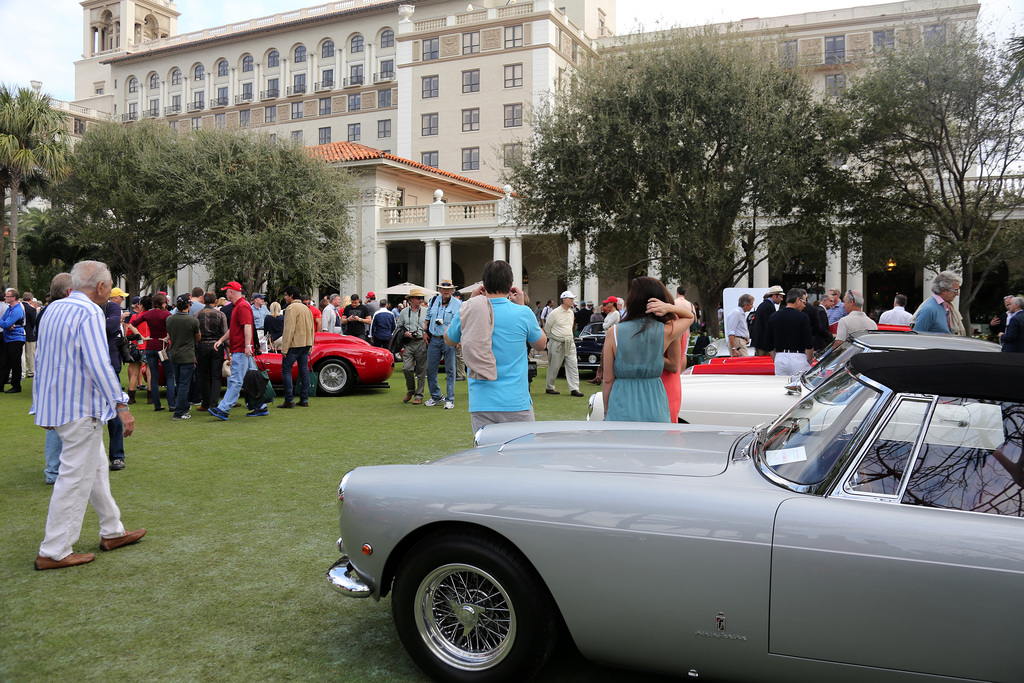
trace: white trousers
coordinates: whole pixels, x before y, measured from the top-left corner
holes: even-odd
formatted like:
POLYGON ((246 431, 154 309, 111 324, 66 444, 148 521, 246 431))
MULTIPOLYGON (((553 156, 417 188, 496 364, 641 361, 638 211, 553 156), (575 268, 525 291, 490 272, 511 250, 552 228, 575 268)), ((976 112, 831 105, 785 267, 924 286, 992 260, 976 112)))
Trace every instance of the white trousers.
POLYGON ((811 367, 805 353, 797 353, 783 352, 781 353, 776 353, 774 360, 775 374, 781 376, 790 376, 800 374, 811 367))
POLYGON ((572 339, 565 341, 558 341, 549 338, 547 347, 549 362, 547 376, 547 389, 554 389, 559 369, 564 361, 567 382, 571 391, 579 391, 579 378, 576 348, 572 339))
POLYGON ((120 518, 120 511, 111 494, 109 480, 109 465, 103 439, 106 424, 101 420, 89 417, 76 420, 56 428, 62 443, 59 474, 52 493, 47 519, 45 536, 38 554, 58 561, 72 553, 73 544, 79 539, 87 505, 91 502, 99 517, 101 538, 124 536, 125 530, 120 518))

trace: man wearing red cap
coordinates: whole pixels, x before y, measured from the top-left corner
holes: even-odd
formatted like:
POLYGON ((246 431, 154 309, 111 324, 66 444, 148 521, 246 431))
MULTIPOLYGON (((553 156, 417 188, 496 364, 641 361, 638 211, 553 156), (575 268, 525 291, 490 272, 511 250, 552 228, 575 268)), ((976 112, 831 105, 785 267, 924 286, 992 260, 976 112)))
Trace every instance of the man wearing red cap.
MULTIPOLYGON (((209 413, 221 420, 227 420, 229 411, 234 406, 240 395, 245 374, 250 369, 255 369, 254 354, 254 320, 251 306, 244 297, 240 283, 232 281, 222 288, 226 297, 233 304, 228 333, 215 342, 214 348, 219 349, 227 340, 231 357, 231 371, 227 383, 225 395, 218 406, 209 408, 209 413)), ((265 403, 247 403, 249 408, 248 417, 261 417, 269 414, 265 403)))

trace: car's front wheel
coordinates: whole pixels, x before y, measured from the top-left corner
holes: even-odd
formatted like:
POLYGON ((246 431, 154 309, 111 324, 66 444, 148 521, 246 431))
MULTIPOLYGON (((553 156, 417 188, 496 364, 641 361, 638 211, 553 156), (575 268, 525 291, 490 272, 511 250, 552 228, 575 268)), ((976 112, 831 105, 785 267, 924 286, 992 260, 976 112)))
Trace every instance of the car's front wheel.
POLYGON ((330 358, 317 365, 318 379, 317 389, 319 394, 333 396, 343 395, 350 390, 355 380, 355 374, 354 370, 347 361, 336 358, 330 358))
POLYGON ((522 554, 504 542, 484 533, 434 534, 422 540, 410 551, 396 577, 392 597, 392 611, 398 634, 410 656, 423 671, 437 680, 465 682, 527 680, 537 672, 551 653, 556 637, 556 622, 550 598, 537 573, 522 554))

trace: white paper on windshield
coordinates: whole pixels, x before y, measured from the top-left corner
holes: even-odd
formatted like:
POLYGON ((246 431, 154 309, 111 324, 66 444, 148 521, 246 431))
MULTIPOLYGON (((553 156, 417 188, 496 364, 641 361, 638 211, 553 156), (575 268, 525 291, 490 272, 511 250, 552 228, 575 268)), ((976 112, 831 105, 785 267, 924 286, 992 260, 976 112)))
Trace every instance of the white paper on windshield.
POLYGON ((766 461, 769 466, 775 466, 797 462, 802 462, 807 460, 806 450, 802 445, 797 447, 766 451, 766 461))

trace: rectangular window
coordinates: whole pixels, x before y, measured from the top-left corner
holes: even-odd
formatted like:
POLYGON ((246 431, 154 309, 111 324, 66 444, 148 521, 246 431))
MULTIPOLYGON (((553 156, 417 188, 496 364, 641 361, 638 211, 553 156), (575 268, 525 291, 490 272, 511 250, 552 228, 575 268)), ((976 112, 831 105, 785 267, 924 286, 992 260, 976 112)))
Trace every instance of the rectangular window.
POLYGON ((385 120, 378 120, 378 138, 391 138, 392 122, 389 118, 385 120))
POLYGON ((841 74, 831 74, 825 76, 826 82, 826 94, 831 97, 837 97, 845 86, 845 75, 841 74))
POLYGON ((362 85, 364 81, 364 72, 362 64, 354 64, 350 66, 350 77, 348 85, 362 85))
POLYGON ((797 56, 798 44, 795 39, 790 41, 785 41, 779 45, 779 50, 780 63, 783 68, 791 69, 795 67, 797 62, 797 56))
POLYGON ((388 108, 392 106, 392 92, 389 88, 388 90, 382 90, 378 92, 378 108, 388 108))
POLYGON ((463 54, 475 54, 480 52, 480 31, 474 31, 476 32, 464 33, 462 39, 463 54))
POLYGON ((239 113, 239 122, 241 127, 249 127, 251 120, 251 110, 241 110, 239 113))
POLYGON ((297 74, 293 75, 293 87, 290 94, 301 94, 306 92, 306 74, 297 74))
POLYGON ((522 104, 511 104, 504 106, 504 127, 518 127, 522 126, 522 104))
POLYGON ((946 28, 944 24, 935 24, 933 25, 925 26, 923 29, 923 38, 926 45, 940 45, 946 43, 946 28))
POLYGON ((523 47, 523 25, 505 26, 504 37, 505 37, 504 44, 506 49, 519 47, 523 47))
POLYGON ((149 102, 148 116, 154 117, 159 116, 159 99, 151 99, 149 102))
POLYGON ((361 110, 361 98, 360 94, 353 94, 348 96, 348 111, 357 111, 361 110))
POLYGON ((432 113, 430 114, 423 114, 421 118, 421 134, 424 136, 429 136, 438 135, 438 113, 432 113))
POLYGON ((327 144, 331 142, 331 127, 320 127, 318 133, 318 144, 327 144))
POLYGON ((422 58, 424 61, 431 60, 435 60, 439 58, 439 38, 432 38, 430 39, 426 39, 422 41, 422 58))
POLYGON ((348 135, 347 137, 348 141, 359 141, 361 138, 361 124, 357 123, 352 124, 348 124, 347 131, 348 129, 348 135))
POLYGON ((267 89, 266 93, 267 97, 279 97, 279 78, 270 78, 267 82, 267 89))
POLYGON ((462 171, 479 170, 480 165, 479 152, 479 147, 475 147, 471 148, 462 148, 462 171))
POLYGON ((191 120, 191 126, 192 130, 201 130, 201 117, 193 117, 191 120))
POLYGON ((226 128, 226 114, 220 113, 215 115, 215 123, 217 129, 222 129, 226 128))
POLYGON ((436 98, 439 94, 439 76, 427 76, 422 78, 422 98, 426 99, 429 98, 436 98))
POLYGON ((330 115, 332 112, 332 99, 329 97, 319 98, 319 115, 323 116, 326 115, 330 115))
POLYGON ((514 64, 504 66, 504 88, 523 87, 523 64, 514 64))
POLYGON ((430 151, 428 152, 421 152, 421 163, 427 166, 438 168, 439 164, 438 151, 430 151))
POLYGON ((578 52, 579 44, 573 41, 571 49, 571 58, 574 63, 578 63, 578 52))
POLYGON ((276 122, 277 118, 277 106, 269 106, 265 108, 265 113, 264 118, 265 122, 270 123, 276 122))
POLYGON ((504 167, 511 168, 522 159, 522 145, 517 143, 515 144, 507 144, 503 146, 504 167))
POLYGON ((321 87, 326 88, 334 88, 334 69, 326 69, 322 71, 321 78, 321 87))
POLYGON ((385 60, 381 60, 380 65, 380 78, 383 80, 388 80, 393 79, 395 75, 394 70, 394 59, 387 59, 385 60))
POLYGON ((138 120, 138 104, 133 102, 128 104, 128 120, 138 120))
POLYGON ((480 111, 477 107, 473 109, 466 109, 462 110, 462 131, 465 132, 478 131, 480 127, 480 111))
POLYGON ((475 69, 477 70, 462 71, 462 93, 480 92, 480 69, 475 69))
POLYGON ((893 29, 872 31, 872 39, 873 49, 876 51, 880 51, 894 48, 895 44, 895 37, 893 29))
POLYGON ((215 104, 218 106, 226 106, 228 103, 228 87, 219 87, 217 93, 217 101, 215 104))
POLYGON ((291 119, 299 119, 303 118, 303 102, 293 102, 291 106, 291 119))
POLYGON ((249 82, 250 83, 242 83, 242 97, 243 101, 251 101, 253 98, 253 83, 249 82))
POLYGON ((181 95, 173 95, 171 98, 171 102, 170 113, 181 113, 181 95))
MULTIPOLYGON (((78 135, 82 135, 86 132, 87 125, 86 121, 78 118, 73 118, 73 130, 74 134, 78 135)), ((175 121, 170 123, 176 123, 175 121)), ((172 125, 172 129, 174 128, 172 125)))
POLYGON ((845 61, 845 36, 827 36, 825 39, 825 64, 838 64, 845 61))
POLYGON ((296 130, 291 132, 291 140, 294 142, 301 143, 303 139, 303 134, 302 130, 296 130))

